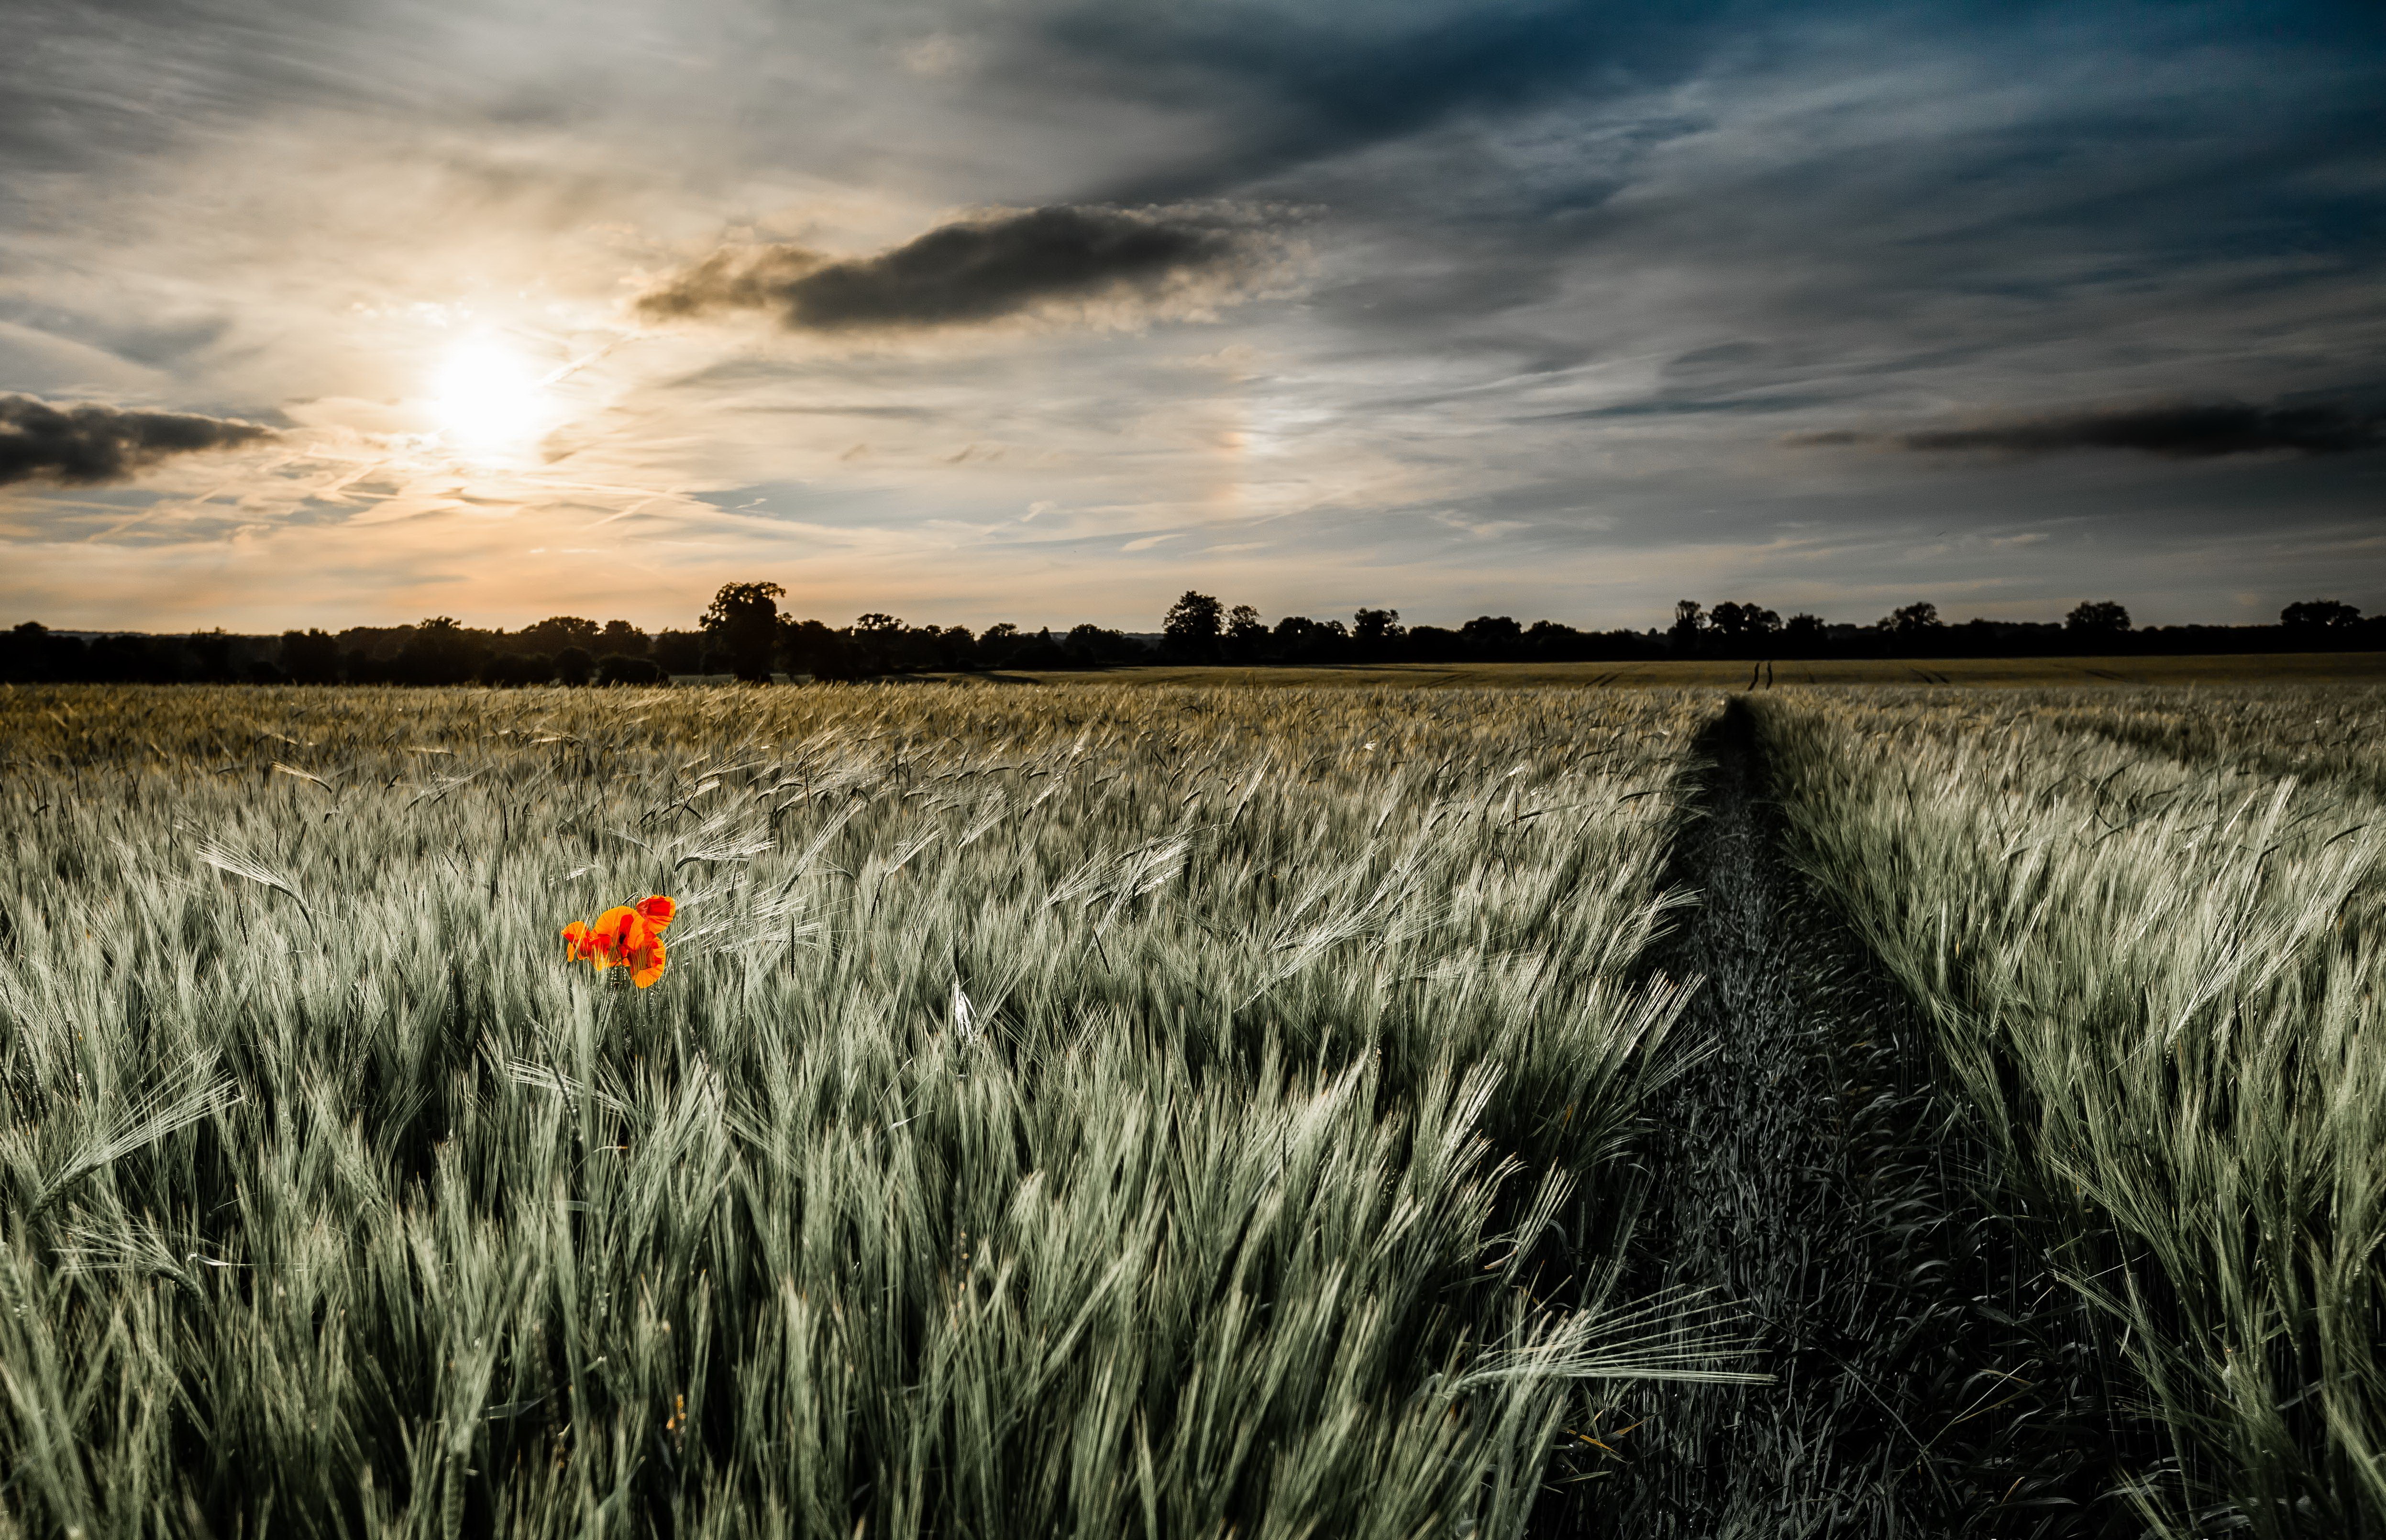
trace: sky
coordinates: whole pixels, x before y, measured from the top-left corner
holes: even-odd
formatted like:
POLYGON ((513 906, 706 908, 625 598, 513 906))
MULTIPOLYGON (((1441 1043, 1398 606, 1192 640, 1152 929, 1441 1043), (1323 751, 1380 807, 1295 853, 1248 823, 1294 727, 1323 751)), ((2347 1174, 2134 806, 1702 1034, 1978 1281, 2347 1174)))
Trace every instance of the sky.
POLYGON ((2386 10, 2370 4, 1550 4, 1543 0, 875 0, 871 5, 737 0, 14 1, 0 65, 0 625, 253 632, 453 618, 509 629, 557 613, 686 627, 723 582, 776 581, 799 616, 1149 630, 1188 587, 1279 617, 1387 605, 1425 624, 1497 613, 1602 629, 1665 624, 1676 599, 1737 600, 1862 623, 1926 598, 1949 618, 2056 619, 2080 600, 2118 598, 2141 624, 2264 621, 2298 598, 2386 606, 2386 10))

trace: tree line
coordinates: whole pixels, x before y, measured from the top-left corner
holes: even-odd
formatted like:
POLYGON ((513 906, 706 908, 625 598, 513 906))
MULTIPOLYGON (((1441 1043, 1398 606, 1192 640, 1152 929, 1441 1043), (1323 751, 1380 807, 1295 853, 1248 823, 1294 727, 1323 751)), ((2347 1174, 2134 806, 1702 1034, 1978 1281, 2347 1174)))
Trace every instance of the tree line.
POLYGON ((1255 608, 1188 590, 1164 613, 1156 639, 1084 623, 1067 631, 919 626, 873 611, 841 628, 783 612, 775 582, 726 583, 692 628, 648 632, 626 621, 557 616, 516 631, 471 629, 442 616, 402 627, 291 630, 277 637, 227 633, 68 635, 27 620, 0 637, 0 682, 347 683, 441 685, 653 684, 675 676, 724 675, 759 682, 783 676, 837 682, 929 672, 1089 670, 1153 662, 1270 667, 1418 662, 1625 661, 1666 658, 1790 659, 2386 650, 2386 616, 2369 617, 2337 600, 2289 604, 2275 625, 2134 628, 2125 607, 2113 600, 2081 602, 2061 622, 1944 621, 1929 602, 1903 606, 1870 625, 1836 623, 1745 602, 1679 601, 1668 627, 1587 632, 1557 621, 1481 616, 1454 628, 1402 625, 1398 609, 1360 607, 1348 622, 1288 615, 1269 625, 1255 608))
POLYGON ((2134 627, 2126 607, 2115 600, 2083 601, 2059 623, 1975 620, 1949 624, 1929 601, 1902 607, 1869 625, 1831 622, 1808 612, 1783 619, 1772 608, 1751 602, 1680 600, 1664 629, 1589 632, 1546 619, 1525 625, 1509 617, 1483 616, 1454 628, 1401 626, 1398 610, 1360 608, 1349 623, 1288 616, 1271 626, 1248 604, 1227 608, 1214 596, 1188 590, 1164 616, 1161 652, 1167 660, 1249 665, 1475 661, 1584 661, 1692 658, 1759 659, 2348 650, 2386 649, 2386 616, 2363 618, 2356 607, 2333 600, 2303 601, 2285 607, 2278 625, 2134 627))

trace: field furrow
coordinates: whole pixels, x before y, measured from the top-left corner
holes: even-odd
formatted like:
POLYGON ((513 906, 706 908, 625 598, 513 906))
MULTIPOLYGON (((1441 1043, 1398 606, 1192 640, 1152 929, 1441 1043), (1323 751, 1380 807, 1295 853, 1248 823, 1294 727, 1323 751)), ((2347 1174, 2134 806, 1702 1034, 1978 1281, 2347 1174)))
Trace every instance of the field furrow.
POLYGON ((2386 1233, 2386 1053, 2377 1034, 2386 824, 2354 776, 2322 775, 2307 785, 2268 773, 2279 749, 2239 729, 2213 730, 2207 752, 2132 745, 2145 705, 2120 700, 2100 726, 2089 703, 1970 702, 1964 708, 1851 696, 1762 702, 1761 720, 1799 858, 1929 1019, 1941 1077, 1995 1159, 1994 1204, 2091 1310, 2097 1347, 2128 1400, 2151 1409, 2168 1446, 2136 1459, 2108 1505, 2163 1533, 2350 1537, 2385 1533, 2386 1277, 2377 1263, 2386 1233))

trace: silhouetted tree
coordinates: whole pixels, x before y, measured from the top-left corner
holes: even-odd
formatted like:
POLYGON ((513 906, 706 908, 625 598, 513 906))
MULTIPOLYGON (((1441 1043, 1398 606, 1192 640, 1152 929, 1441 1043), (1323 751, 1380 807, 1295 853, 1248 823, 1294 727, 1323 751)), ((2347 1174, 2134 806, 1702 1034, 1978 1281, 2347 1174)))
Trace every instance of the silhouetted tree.
POLYGON ((626 620, 617 619, 607 622, 597 640, 604 649, 604 656, 617 656, 642 658, 647 654, 649 644, 647 634, 626 620))
POLYGON ((1738 638, 1762 636, 1778 632, 1781 627, 1780 618, 1775 611, 1755 605, 1727 601, 1714 607, 1709 617, 1714 628, 1727 637, 1738 638))
POLYGON ((1810 613, 1799 613, 1790 617, 1784 627, 1782 636, 1783 649, 1790 652, 1812 654, 1821 649, 1827 639, 1827 624, 1822 617, 1810 613))
POLYGON ((594 670, 594 660, 585 649, 570 645, 556 654, 554 659, 554 677, 566 686, 582 686, 587 683, 594 670))
POLYGON ((1225 654, 1231 660, 1240 663, 1255 662, 1263 655, 1270 633, 1255 607, 1245 604, 1236 606, 1227 615, 1224 637, 1225 654))
POLYGON ((1223 609, 1218 598, 1188 590, 1170 607, 1163 620, 1164 645, 1173 657, 1186 661, 1208 661, 1216 656, 1222 628, 1223 609))
POLYGON ((815 620, 781 619, 781 655, 791 673, 803 673, 819 682, 841 682, 866 678, 877 670, 848 636, 815 620))
POLYGON ((694 674, 702 670, 704 636, 697 632, 664 630, 652 640, 649 657, 668 674, 694 674))
POLYGON ((1673 652, 1687 657, 1696 652, 1707 625, 1707 618, 1703 607, 1697 600, 1684 599, 1676 602, 1674 620, 1668 632, 1673 652))
POLYGON ((1063 650, 1080 666, 1103 667, 1126 661, 1142 649, 1121 632, 1088 623, 1081 623, 1072 629, 1062 644, 1063 650))
POLYGON ((0 679, 14 682, 26 682, 71 680, 82 676, 84 648, 80 638, 55 635, 40 621, 27 620, 15 625, 8 634, 5 654, 0 654, 0 679))
POLYGON ((1483 616, 1467 621, 1458 629, 1470 656, 1488 660, 1507 660, 1515 658, 1522 651, 1523 627, 1511 617, 1483 616))
POLYGON ((495 686, 523 687, 549 683, 556 678, 558 670, 556 656, 544 652, 494 653, 483 665, 480 676, 483 682, 495 686))
POLYGON ((977 655, 981 666, 994 668, 1007 667, 1024 643, 1018 627, 1014 623, 1002 622, 987 628, 977 639, 977 655))
POLYGON ((1307 617, 1292 616, 1282 618, 1273 631, 1270 646, 1279 662, 1311 665, 1339 663, 1347 660, 1349 645, 1348 631, 1338 620, 1320 621, 1307 617))
POLYGON ((1354 651, 1363 657, 1373 659, 1383 657, 1391 652, 1394 644, 1405 634, 1398 609, 1361 607, 1354 612, 1351 631, 1354 651))
POLYGON ((2082 602, 2067 613, 2065 622, 2066 629, 2074 634, 2112 635, 2129 632, 2132 628, 2128 609, 2115 600, 2082 602))
POLYGON ((194 633, 185 638, 184 646, 191 661, 190 677, 201 682, 231 682, 234 677, 232 657, 232 639, 220 628, 208 632, 194 633))
POLYGON ((586 651, 596 646, 601 631, 595 621, 579 617, 555 616, 524 629, 516 635, 522 650, 556 653, 566 647, 579 647, 586 651))
POLYGON ((486 648, 451 617, 429 617, 415 627, 413 634, 399 650, 392 672, 397 682, 425 685, 446 685, 464 682, 477 675, 486 648))
POLYGON ((652 685, 665 682, 667 677, 659 668, 648 658, 625 653, 609 653, 596 659, 596 682, 602 685, 652 685))
POLYGON ((2349 631, 2357 625, 2361 613, 2357 607, 2336 600, 2312 600, 2289 604, 2280 613, 2280 624, 2291 631, 2325 632, 2349 631))
POLYGON ((1938 631, 1944 627, 1934 604, 1925 601, 1902 607, 1877 622, 1877 629, 1903 638, 1909 638, 1938 631))
POLYGON ((1068 668, 1068 657, 1052 635, 1049 627, 1043 627, 1034 637, 1026 639, 1023 646, 1012 657, 1010 666, 1028 670, 1053 670, 1068 668))
POLYGON ((304 684, 332 684, 340 678, 339 646, 336 638, 316 628, 302 632, 295 630, 283 633, 278 655, 283 672, 293 682, 304 684))
POLYGON ((772 677, 773 655, 777 649, 777 599, 785 594, 782 585, 770 582, 724 583, 701 620, 702 630, 717 650, 726 653, 733 672, 744 682, 769 682, 772 677))
POLYGON ((1543 660, 1563 660, 1581 656, 1585 638, 1575 627, 1542 619, 1526 629, 1522 641, 1523 652, 1533 658, 1543 660))

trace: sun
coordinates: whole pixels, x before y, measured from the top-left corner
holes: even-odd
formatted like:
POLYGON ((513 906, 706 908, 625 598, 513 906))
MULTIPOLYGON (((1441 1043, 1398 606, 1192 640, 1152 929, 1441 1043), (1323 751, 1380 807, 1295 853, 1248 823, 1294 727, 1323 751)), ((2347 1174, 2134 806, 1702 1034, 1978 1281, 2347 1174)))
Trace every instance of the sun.
POLYGON ((554 410, 540 370, 518 350, 501 339, 484 335, 461 339, 446 352, 432 382, 431 406, 444 442, 456 448, 485 454, 505 452, 529 446, 551 425, 554 410))

